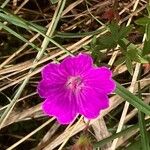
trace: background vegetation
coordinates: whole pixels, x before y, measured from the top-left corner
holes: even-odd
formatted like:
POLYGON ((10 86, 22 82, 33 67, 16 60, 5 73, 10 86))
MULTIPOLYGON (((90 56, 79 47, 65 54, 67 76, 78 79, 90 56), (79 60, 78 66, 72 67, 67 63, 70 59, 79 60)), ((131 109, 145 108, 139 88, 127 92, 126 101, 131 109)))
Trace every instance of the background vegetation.
POLYGON ((63 59, 69 55, 75 55, 81 52, 90 53, 93 57, 94 61, 97 66, 108 66, 113 72, 113 77, 117 83, 117 89, 110 97, 110 107, 102 112, 97 119, 90 121, 87 131, 89 140, 94 149, 111 150, 119 149, 132 150, 150 150, 150 121, 149 117, 150 113, 150 108, 149 104, 150 100, 150 40, 150 2, 145 0, 126 0, 122 1, 116 0, 56 0, 0 0, 0 85, 0 149, 3 150, 23 150, 32 149, 43 150, 62 149, 67 150, 71 149, 83 133, 83 131, 87 125, 86 121, 81 117, 77 118, 76 121, 67 126, 63 126, 57 123, 54 118, 50 118, 44 115, 40 108, 42 101, 36 91, 36 87, 41 77, 40 72, 42 67, 49 62, 54 62, 58 63, 63 59))

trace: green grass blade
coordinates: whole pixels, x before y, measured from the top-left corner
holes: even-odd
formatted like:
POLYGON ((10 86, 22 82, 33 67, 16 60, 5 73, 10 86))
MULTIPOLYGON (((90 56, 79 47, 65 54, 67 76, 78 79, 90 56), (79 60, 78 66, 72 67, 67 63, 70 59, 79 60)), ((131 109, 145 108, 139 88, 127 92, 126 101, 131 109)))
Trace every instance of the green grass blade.
POLYGON ((23 37, 8 27, 2 23, 0 21, 0 27, 4 29, 5 30, 19 39, 24 42, 27 43, 35 49, 39 51, 41 49, 39 48, 35 45, 27 40, 23 37))
POLYGON ((26 23, 20 19, 19 19, 13 15, 3 14, 5 13, 0 13, 0 18, 3 20, 13 24, 19 27, 26 28, 24 29, 29 29, 26 23))
MULTIPOLYGON (((136 125, 129 127, 125 129, 120 132, 113 134, 110 136, 94 144, 94 148, 101 147, 108 143, 109 142, 115 139, 120 137, 125 136, 129 133, 133 131, 138 129, 139 128, 139 124, 136 124, 136 125)), ((148 126, 150 125, 150 119, 146 120, 147 127, 148 126)))
MULTIPOLYGON (((30 76, 27 76, 18 89, 17 92, 9 105, 2 115, 0 119, 0 129, 1 129, 6 120, 10 114, 12 110, 17 102, 17 101, 26 85, 28 82, 30 78, 30 76)), ((55 11, 53 18, 51 22, 51 26, 49 27, 47 31, 47 35, 51 37, 53 34, 55 30, 57 25, 62 12, 66 2, 66 0, 60 0, 58 4, 58 7, 59 9, 55 11)), ((34 60, 33 64, 37 63, 42 57, 44 54, 47 47, 49 43, 49 42, 46 37, 43 41, 43 42, 41 46, 42 48, 38 53, 35 59, 34 60)), ((34 71, 36 67, 36 65, 33 65, 31 69, 29 70, 28 75, 34 71)))
POLYGON ((55 33, 54 37, 67 38, 81 38, 82 37, 95 35, 103 32, 104 30, 105 32, 105 28, 101 28, 103 29, 99 29, 94 31, 81 33, 71 33, 57 32, 55 33))
MULTIPOLYGON (((51 38, 45 34, 46 28, 44 28, 40 26, 27 21, 22 19, 23 18, 19 18, 18 16, 11 14, 5 10, 1 9, 0 10, 5 13, 1 13, 0 14, 0 18, 4 19, 3 20, 8 22, 19 27, 24 28, 24 29, 33 31, 38 33, 44 37, 48 39, 48 41, 49 41, 58 47, 71 55, 72 55, 71 52, 70 52, 67 50, 62 46, 56 42, 51 38), (3 14, 6 13, 8 15, 3 14)), ((25 42, 29 43, 29 46, 30 44, 33 48, 37 48, 34 44, 30 43, 24 38, 22 37, 14 31, 12 30, 8 27, 4 25, 2 25, 3 28, 18 38, 25 42)))
POLYGON ((139 123, 140 132, 141 140, 141 145, 143 150, 150 150, 149 141, 148 134, 147 136, 146 124, 144 118, 145 118, 145 114, 141 112, 138 113, 139 123))
MULTIPOLYGON (((141 144, 143 150, 149 150, 150 148, 148 134, 146 127, 145 116, 145 114, 139 111, 138 113, 139 123, 140 132, 141 144)), ((138 83, 138 89, 139 97, 142 98, 141 93, 140 83, 138 83)))
POLYGON ((115 83, 117 84, 117 88, 115 92, 117 93, 115 94, 117 94, 123 98, 127 101, 132 105, 142 112, 148 115, 150 115, 150 106, 146 104, 142 101, 143 100, 134 95, 121 85, 119 83, 115 83))
POLYGON ((138 129, 139 126, 137 125, 139 124, 135 125, 126 129, 125 129, 120 132, 114 134, 98 142, 94 144, 94 148, 101 147, 108 143, 109 142, 117 138, 124 136, 133 131, 137 129, 138 129))
MULTIPOLYGON (((34 28, 41 32, 42 33, 46 33, 46 28, 36 24, 29 21, 27 21, 21 18, 16 15, 12 14, 8 11, 4 9, 1 9, 0 7, 0 17, 1 19, 10 23, 16 26, 20 26, 19 27, 27 29, 27 30, 32 28, 33 31, 34 29, 34 28)), ((105 29, 104 27, 103 29, 99 29, 95 31, 80 33, 72 33, 56 32, 54 35, 54 37, 69 38, 78 38, 85 37, 85 36, 98 34, 104 31, 105 29)))
POLYGON ((0 14, 0 18, 4 21, 6 21, 14 25, 19 27, 24 28, 27 30, 31 29, 30 28, 30 26, 34 27, 41 31, 42 33, 46 33, 46 28, 31 22, 25 20, 21 18, 16 15, 11 13, 5 9, 0 8, 0 12, 1 10, 0 14))

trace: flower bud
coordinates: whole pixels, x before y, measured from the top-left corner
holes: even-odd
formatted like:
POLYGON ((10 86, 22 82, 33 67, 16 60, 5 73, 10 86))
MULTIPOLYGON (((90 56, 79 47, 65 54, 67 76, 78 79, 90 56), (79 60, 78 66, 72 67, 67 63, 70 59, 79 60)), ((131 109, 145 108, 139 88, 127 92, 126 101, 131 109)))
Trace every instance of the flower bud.
POLYGON ((77 144, 74 144, 71 150, 93 150, 93 147, 91 143, 90 138, 85 135, 82 135, 78 140, 76 143, 77 144))

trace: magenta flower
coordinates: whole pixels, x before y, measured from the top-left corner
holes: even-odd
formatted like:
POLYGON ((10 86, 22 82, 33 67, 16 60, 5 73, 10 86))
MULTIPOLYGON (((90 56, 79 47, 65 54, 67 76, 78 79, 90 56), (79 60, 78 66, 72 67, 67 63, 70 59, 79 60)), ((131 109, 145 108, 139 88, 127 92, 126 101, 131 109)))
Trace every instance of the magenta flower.
POLYGON ((112 79, 112 73, 108 68, 104 67, 94 67, 92 57, 86 54, 80 54, 72 58, 71 56, 66 58, 59 64, 55 64, 51 63, 45 66, 42 71, 42 79, 39 83, 38 88, 38 92, 41 97, 45 99, 44 104, 43 102, 42 108, 45 113, 50 116, 54 116, 57 118, 58 122, 62 124, 66 124, 70 123, 74 119, 77 114, 81 114, 88 119, 93 119, 99 116, 100 111, 108 107, 109 103, 108 94, 115 90, 115 83, 112 79))

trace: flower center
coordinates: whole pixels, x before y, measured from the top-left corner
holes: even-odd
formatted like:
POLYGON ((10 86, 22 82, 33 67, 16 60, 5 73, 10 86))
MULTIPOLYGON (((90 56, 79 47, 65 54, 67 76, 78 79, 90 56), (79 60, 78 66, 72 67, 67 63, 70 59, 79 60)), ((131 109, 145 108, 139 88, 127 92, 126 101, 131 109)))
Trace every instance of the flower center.
POLYGON ((83 86, 83 81, 81 77, 77 76, 78 77, 70 77, 67 82, 67 87, 73 91, 73 92, 77 92, 81 90, 83 86))

